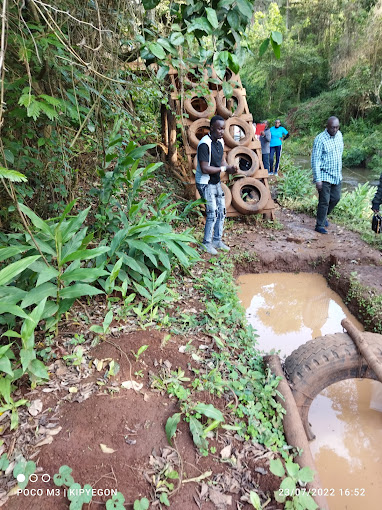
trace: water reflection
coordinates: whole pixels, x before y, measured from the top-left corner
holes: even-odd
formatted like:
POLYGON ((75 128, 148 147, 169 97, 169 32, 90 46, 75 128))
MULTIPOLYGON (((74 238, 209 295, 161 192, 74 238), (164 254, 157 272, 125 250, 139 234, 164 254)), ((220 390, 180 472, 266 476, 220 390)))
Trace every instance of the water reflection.
POLYGON ((334 487, 338 496, 329 500, 331 510, 358 510, 364 508, 370 510, 379 510, 380 506, 379 500, 382 489, 382 455, 380 447, 382 440, 382 383, 375 381, 353 379, 337 383, 325 389, 313 402, 310 409, 309 420, 317 436, 310 445, 320 476, 323 487, 334 487), (354 496, 346 498, 339 489, 365 489, 365 496, 354 496))
MULTIPOLYGON (((256 329, 259 335, 259 348, 268 351, 274 348, 281 351, 281 355, 287 355, 300 345, 310 339, 343 330, 340 324, 343 318, 351 316, 349 312, 338 295, 329 288, 325 280, 321 275, 304 273, 297 274, 279 273, 267 273, 263 274, 242 275, 237 281, 240 287, 239 297, 247 311, 248 322, 256 329)), ((358 327, 363 328, 357 321, 358 327)))
MULTIPOLYGON (((327 498, 331 510, 378 510, 381 506, 379 501, 382 490, 382 454, 380 445, 382 444, 382 384, 374 381, 353 379, 337 383, 325 389, 314 401, 310 409, 309 420, 317 437, 311 444, 311 448, 321 480, 323 488, 334 488, 336 496, 327 498), (365 496, 345 496, 345 489, 365 489, 365 496)), ((238 279, 239 289, 239 297, 247 311, 247 319, 254 327, 259 335, 258 342, 260 348, 267 352, 274 348, 287 355, 300 345, 311 339, 327 334, 343 331, 340 322, 346 315, 362 330, 361 325, 350 313, 338 295, 331 290, 322 276, 310 274, 291 274, 269 273, 254 275, 243 275, 238 279)))

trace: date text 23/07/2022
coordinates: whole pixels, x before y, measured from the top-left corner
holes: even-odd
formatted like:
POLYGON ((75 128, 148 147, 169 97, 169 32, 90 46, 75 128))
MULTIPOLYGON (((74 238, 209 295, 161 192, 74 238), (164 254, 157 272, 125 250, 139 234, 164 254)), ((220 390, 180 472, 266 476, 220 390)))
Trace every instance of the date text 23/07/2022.
POLYGON ((347 496, 345 497, 354 496, 361 496, 361 497, 366 495, 366 490, 363 488, 356 488, 352 489, 346 488, 345 489, 341 488, 337 489, 333 488, 314 488, 309 490, 305 488, 297 488, 292 491, 288 489, 283 489, 279 488, 279 496, 291 497, 296 496, 303 492, 308 492, 312 496, 328 496, 326 497, 335 496, 347 496))

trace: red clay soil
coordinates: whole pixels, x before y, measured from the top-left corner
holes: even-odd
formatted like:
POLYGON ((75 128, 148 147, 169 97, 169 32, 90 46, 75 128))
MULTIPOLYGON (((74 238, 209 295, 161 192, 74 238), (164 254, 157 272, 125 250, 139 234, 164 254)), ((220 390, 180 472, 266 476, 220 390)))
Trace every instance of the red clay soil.
MULTIPOLYGON (((17 495, 7 501, 5 508, 11 510, 63 510, 69 507, 62 488, 58 496, 48 496, 48 490, 56 488, 52 482, 42 483, 42 474, 47 473, 52 477, 62 465, 69 465, 73 470, 73 478, 83 486, 86 482, 103 493, 95 496, 91 508, 99 508, 98 502, 108 500, 102 495, 108 490, 116 489, 123 493, 130 509, 134 500, 146 496, 150 499, 150 486, 146 480, 151 467, 148 462, 154 451, 157 456, 172 453, 176 463, 173 467, 183 473, 183 479, 195 478, 210 470, 224 481, 219 486, 232 490, 227 497, 233 501, 230 505, 201 501, 199 495, 204 486, 192 482, 182 484, 182 489, 171 498, 171 508, 182 510, 200 507, 206 510, 221 508, 233 508, 243 479, 248 486, 261 487, 261 493, 271 493, 279 487, 278 479, 269 473, 269 452, 261 446, 244 444, 227 434, 210 441, 210 445, 216 447, 216 454, 200 457, 195 448, 186 423, 181 420, 176 438, 176 448, 179 453, 169 447, 165 433, 165 424, 169 416, 180 410, 167 396, 149 389, 149 377, 137 378, 133 373, 139 370, 158 372, 158 368, 164 364, 174 369, 181 366, 189 376, 188 356, 179 352, 180 340, 173 337, 162 351, 160 345, 164 334, 157 331, 140 331, 111 339, 113 344, 104 342, 91 351, 91 356, 96 359, 113 358, 120 366, 120 371, 113 379, 113 389, 119 388, 122 382, 130 379, 130 366, 125 356, 116 346, 128 353, 132 350, 136 352, 141 345, 150 345, 138 361, 131 362, 133 379, 143 383, 143 388, 138 391, 122 389, 114 394, 101 390, 80 403, 70 401, 60 404, 55 415, 62 429, 52 444, 42 447, 37 463, 41 469, 38 482, 27 488, 43 489, 43 495, 17 495), (220 462, 219 452, 230 443, 232 447, 233 468, 220 462), (102 453, 101 444, 116 451, 112 453, 102 453)), ((204 401, 218 407, 224 407, 224 402, 206 393, 204 401)), ((250 504, 244 504, 240 508, 246 509, 253 508, 250 504)), ((92 375, 86 382, 95 379, 92 375)), ((267 508, 277 508, 270 504, 267 508)))
MULTIPOLYGON (((135 499, 154 494, 151 482, 157 473, 167 465, 178 471, 183 479, 195 478, 212 470, 212 475, 199 483, 181 483, 182 488, 171 497, 171 509, 178 510, 250 509, 254 507, 243 501, 237 505, 244 490, 256 489, 264 502, 279 486, 279 480, 269 472, 269 459, 273 454, 260 445, 242 442, 231 433, 219 433, 209 444, 216 447, 216 453, 201 458, 193 444, 187 423, 180 421, 173 450, 168 444, 165 434, 165 424, 168 417, 179 410, 175 402, 152 387, 153 375, 157 375, 161 369, 176 369, 180 366, 189 376, 191 357, 187 354, 179 351, 179 347, 187 344, 189 338, 172 336, 165 346, 160 347, 167 332, 152 330, 141 330, 108 337, 106 341, 91 350, 80 367, 67 367, 60 359, 50 367, 51 381, 43 392, 39 387, 27 397, 31 400, 42 399, 42 410, 34 417, 21 413, 21 425, 13 440, 9 431, 3 436, 10 445, 8 451, 16 451, 33 458, 38 466, 39 481, 27 488, 42 488, 43 496, 14 496, 9 498, 4 507, 8 510, 59 510, 69 508, 62 489, 57 496, 47 496, 47 489, 56 488, 52 482, 41 482, 41 474, 46 473, 52 477, 63 464, 72 467, 74 480, 82 485, 86 483, 101 491, 84 509, 104 508, 99 503, 108 499, 101 492, 113 488, 123 493, 126 499, 126 508, 131 509, 135 499), (104 378, 105 368, 98 372, 89 362, 112 357, 121 367, 116 377, 104 378), (52 442, 39 448, 36 438, 41 433, 49 434, 53 427, 56 432, 52 442), (137 391, 121 388, 121 383, 131 378, 144 385, 137 391), (150 345, 137 362, 131 353, 143 345, 150 345), (101 443, 115 452, 105 454, 101 449, 101 443), (222 461, 221 452, 223 448, 227 458, 222 461), (212 479, 215 485, 209 487, 206 482, 212 479), (143 378, 138 374, 142 370, 143 378)), ((314 232, 314 218, 279 210, 279 219, 285 225, 283 230, 273 230, 242 220, 228 225, 224 240, 233 248, 230 254, 236 262, 237 273, 268 271, 303 271, 327 273, 333 262, 345 272, 357 271, 361 282, 380 294, 382 287, 382 254, 359 240, 359 236, 332 224, 327 236, 314 232)), ((204 401, 222 410, 228 402, 205 393, 204 401)), ((197 300, 186 300, 183 294, 180 306, 198 308, 197 300)), ((268 510, 278 508, 273 500, 267 506, 268 510)), ((205 343, 209 339, 201 338, 197 340, 205 343)), ((153 505, 149 508, 161 508, 153 505)))

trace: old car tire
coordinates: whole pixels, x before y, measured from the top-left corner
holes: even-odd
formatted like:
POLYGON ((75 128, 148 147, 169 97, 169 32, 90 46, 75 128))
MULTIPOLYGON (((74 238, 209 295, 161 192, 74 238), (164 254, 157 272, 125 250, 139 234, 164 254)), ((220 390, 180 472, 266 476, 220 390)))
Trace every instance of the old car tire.
POLYGON ((188 72, 184 78, 184 85, 188 88, 193 89, 203 83, 207 84, 208 77, 208 73, 206 69, 203 69, 203 71, 200 71, 197 67, 192 70, 196 73, 188 72))
MULTIPOLYGON (((231 205, 232 199, 232 194, 230 189, 227 185, 222 182, 221 181, 221 186, 225 196, 225 209, 227 210, 230 205, 231 205)), ((196 199, 200 199, 200 195, 195 185, 195 195, 196 199)))
POLYGON ((231 191, 232 193, 232 203, 236 210, 242 214, 250 214, 259 212, 265 207, 271 194, 262 182, 252 177, 245 177, 237 180, 233 186, 231 191), (242 196, 245 194, 252 199, 248 201, 242 196), (254 196, 250 197, 252 193, 254 196))
POLYGON ((227 119, 225 123, 224 140, 227 145, 232 148, 239 146, 245 146, 249 144, 253 137, 254 133, 252 125, 245 121, 239 118, 235 117, 230 117, 232 118, 227 119), (231 126, 238 126, 244 133, 244 137, 239 140, 235 140, 234 136, 230 132, 231 126))
POLYGON ((259 168, 259 159, 256 153, 252 150, 247 147, 239 146, 233 149, 228 153, 227 160, 228 165, 239 166, 239 162, 241 155, 245 160, 249 160, 252 166, 247 170, 243 170, 239 169, 236 174, 243 175, 249 177, 253 176, 259 168))
POLYGON ((204 97, 200 97, 196 94, 198 93, 194 93, 184 101, 184 107, 189 116, 192 120, 196 120, 202 118, 208 118, 212 117, 215 113, 216 109, 216 105, 215 98, 211 95, 204 97))
MULTIPOLYGON (((335 333, 311 340, 302 345, 292 352, 285 360, 285 370, 290 382, 292 390, 308 439, 313 439, 314 435, 311 430, 308 421, 308 415, 311 403, 318 394, 325 388, 336 382, 352 378, 366 378, 378 380, 375 373, 369 368, 367 362, 360 354, 354 342, 347 333, 335 333)), ((362 334, 369 347, 380 362, 382 362, 382 335, 366 332, 362 334)))
POLYGON ((214 83, 210 81, 209 85, 210 89, 214 89, 214 90, 218 89, 220 90, 222 86, 222 82, 224 81, 226 82, 230 82, 233 87, 237 86, 241 86, 241 84, 240 79, 238 74, 234 73, 228 68, 226 70, 225 75, 223 80, 220 79, 216 73, 215 69, 213 67, 212 70, 211 79, 216 80, 220 83, 214 83))
POLYGON ((233 113, 226 105, 226 99, 222 90, 217 93, 216 100, 216 105, 217 113, 223 117, 223 118, 227 119, 233 116, 238 117, 243 113, 245 106, 245 100, 243 95, 239 89, 233 89, 233 96, 237 101, 237 105, 233 113))
POLYGON ((205 128, 206 134, 209 132, 210 126, 210 121, 207 119, 202 118, 195 121, 189 126, 188 131, 188 136, 190 145, 196 149, 201 138, 205 135, 203 135, 199 138, 198 139, 197 133, 205 128))

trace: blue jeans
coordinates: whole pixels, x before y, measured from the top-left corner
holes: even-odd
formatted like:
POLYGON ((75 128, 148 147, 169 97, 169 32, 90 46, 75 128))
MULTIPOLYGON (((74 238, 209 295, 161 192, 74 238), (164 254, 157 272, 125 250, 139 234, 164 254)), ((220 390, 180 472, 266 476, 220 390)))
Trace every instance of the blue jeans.
POLYGON ((282 151, 282 146, 280 145, 281 146, 270 147, 270 173, 273 173, 273 170, 274 156, 276 153, 276 162, 274 170, 274 173, 277 174, 278 172, 279 167, 279 163, 282 151))
POLYGON ((268 153, 266 154, 262 154, 262 158, 263 164, 265 169, 269 172, 270 168, 270 154, 268 153))
POLYGON ((225 196, 220 183, 216 184, 202 184, 196 183, 196 186, 201 196, 206 202, 206 220, 203 243, 211 243, 213 241, 219 241, 222 239, 225 215, 226 215, 225 204, 225 196))
POLYGON ((324 227, 327 216, 332 211, 339 201, 341 196, 341 182, 338 184, 332 184, 323 180, 322 185, 322 189, 319 193, 319 201, 317 209, 316 227, 324 227))

